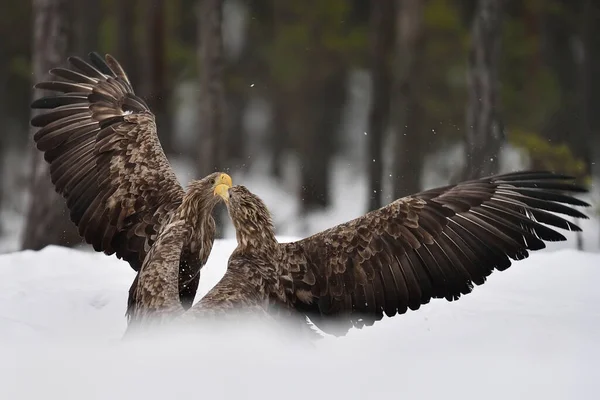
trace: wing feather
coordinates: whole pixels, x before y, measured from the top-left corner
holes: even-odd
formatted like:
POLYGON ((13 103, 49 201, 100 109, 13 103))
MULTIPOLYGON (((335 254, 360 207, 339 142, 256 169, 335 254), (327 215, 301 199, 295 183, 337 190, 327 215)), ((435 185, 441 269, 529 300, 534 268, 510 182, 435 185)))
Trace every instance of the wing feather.
POLYGON ((581 230, 561 216, 587 218, 584 214, 570 206, 588 206, 585 202, 568 194, 586 192, 584 188, 574 184, 569 176, 535 171, 499 175, 428 190, 398 200, 385 207, 297 242, 282 244, 282 272, 293 270, 294 287, 297 293, 288 293, 293 304, 327 332, 336 334, 345 333, 350 326, 362 327, 382 318, 384 313, 389 316, 405 313, 408 309, 415 310, 433 298, 444 298, 451 301, 471 292, 474 285, 482 285, 494 269, 506 270, 512 261, 527 258, 530 251, 543 249, 546 241, 561 241, 567 239, 553 228, 581 230), (308 289, 313 297, 302 296, 308 289), (333 329, 331 321, 340 324, 333 329), (304 278, 310 273, 311 280, 304 278))
POLYGON ((34 134, 34 142, 50 164, 51 177, 56 189, 66 200, 71 219, 77 225, 80 235, 98 251, 116 255, 125 260, 137 271, 140 267, 155 238, 152 234, 158 232, 181 202, 184 192, 168 162, 158 139, 154 117, 144 101, 136 96, 123 69, 114 58, 107 56, 105 60, 96 53, 91 53, 89 63, 78 57, 69 57, 71 68, 55 68, 50 71, 57 80, 37 83, 37 88, 59 92, 52 96, 44 97, 33 102, 32 107, 46 110, 32 119, 32 125, 41 128, 34 134))

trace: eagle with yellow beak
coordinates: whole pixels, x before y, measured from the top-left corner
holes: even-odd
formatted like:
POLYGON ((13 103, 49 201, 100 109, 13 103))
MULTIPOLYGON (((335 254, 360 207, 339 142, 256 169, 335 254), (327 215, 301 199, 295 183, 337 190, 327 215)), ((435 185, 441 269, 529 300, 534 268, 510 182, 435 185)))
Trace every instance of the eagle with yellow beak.
MULTIPOLYGON (((261 199, 243 186, 218 185, 214 193, 225 201, 236 232, 237 246, 230 257, 225 275, 201 300, 185 313, 186 317, 239 315, 240 310, 260 315, 296 317, 305 322, 309 320, 326 333, 343 336, 350 328, 373 325, 376 321, 415 310, 435 299, 456 300, 472 291, 475 285, 482 285, 494 270, 504 271, 516 260, 527 258, 530 251, 543 249, 546 242, 567 240, 556 228, 579 232, 579 227, 561 216, 588 218, 572 206, 589 206, 570 194, 587 191, 573 182, 569 177, 549 172, 517 172, 473 180, 428 190, 395 200, 384 207, 301 240, 288 243, 278 243, 269 210, 261 199)), ((161 302, 172 306, 160 310, 153 308, 155 318, 167 315, 171 318, 185 312, 177 304, 175 287, 179 249, 173 246, 171 253, 162 255, 171 262, 143 267, 140 287, 155 287, 157 282, 170 283, 171 289, 161 293, 161 302)), ((152 296, 140 296, 140 308, 147 309, 157 298, 152 296)), ((169 229, 172 238, 182 234, 182 226, 171 225, 169 229)))
MULTIPOLYGON (((161 239, 167 225, 180 222, 185 228, 186 235, 182 236, 177 271, 177 294, 183 308, 191 307, 199 284, 200 270, 207 260, 212 248, 215 236, 215 223, 211 212, 220 199, 214 196, 214 189, 219 185, 232 186, 231 176, 221 172, 216 172, 189 184, 187 191, 183 189, 167 159, 158 138, 155 117, 143 99, 136 96, 126 73, 117 61, 108 54, 104 59, 96 53, 90 53, 90 63, 78 57, 69 57, 70 68, 54 68, 49 72, 56 80, 37 83, 34 87, 59 93, 35 100, 31 108, 47 110, 32 118, 31 125, 38 128, 34 135, 35 144, 50 165, 51 178, 56 190, 66 201, 71 220, 76 224, 79 233, 95 250, 127 261, 135 271, 139 271, 144 263, 155 262, 150 251, 161 239)), ((129 291, 128 314, 130 321, 135 310, 138 274, 129 291)))

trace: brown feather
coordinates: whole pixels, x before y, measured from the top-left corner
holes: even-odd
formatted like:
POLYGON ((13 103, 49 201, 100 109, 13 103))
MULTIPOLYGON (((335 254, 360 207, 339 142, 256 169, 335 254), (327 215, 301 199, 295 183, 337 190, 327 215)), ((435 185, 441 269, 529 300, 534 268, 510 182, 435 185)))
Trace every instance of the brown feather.
POLYGON ((75 94, 73 95, 60 95, 44 97, 35 100, 31 103, 31 107, 37 109, 51 109, 62 106, 81 103, 86 101, 88 95, 82 94, 75 94))
MULTIPOLYGON (((78 231, 93 248, 126 260, 137 272, 167 222, 182 217, 179 213, 186 196, 194 196, 195 191, 185 192, 179 183, 161 147, 157 134, 154 116, 143 99, 136 96, 123 69, 114 58, 107 56, 105 60, 96 53, 91 53, 89 63, 78 57, 69 57, 71 68, 54 68, 50 73, 60 79, 37 83, 34 87, 59 93, 33 101, 31 107, 45 110, 31 120, 32 126, 39 128, 34 135, 35 146, 44 153, 44 159, 50 164, 51 178, 56 190, 65 198, 71 220, 78 226, 78 231)), ((189 214, 195 229, 183 246, 189 251, 188 258, 181 261, 183 267, 199 277, 198 271, 205 262, 214 241, 213 221, 210 213, 202 209, 194 210, 199 215, 189 214)), ((197 282, 193 281, 179 292, 186 302, 196 294, 197 282)), ((207 184, 202 193, 214 204, 212 189, 207 184)), ((130 298, 129 305, 136 303, 130 298)), ((205 203, 195 202, 199 207, 205 203)))
POLYGON ((34 85, 35 89, 40 89, 53 91, 65 93, 90 93, 92 89, 90 85, 77 83, 73 82, 55 81, 48 81, 46 82, 41 82, 34 85))
POLYGON ((80 83, 94 85, 99 82, 98 80, 81 73, 75 71, 60 67, 54 68, 49 71, 51 75, 76 83, 80 83))
MULTIPOLYGON (((363 313, 369 311, 377 321, 380 317, 377 310, 384 310, 388 316, 416 309, 434 298, 458 299, 461 295, 470 293, 474 284, 481 286, 494 269, 503 270, 511 265, 510 259, 518 260, 528 256, 528 252, 544 248, 544 240, 565 240, 564 236, 540 222, 559 228, 579 229, 576 225, 550 213, 558 212, 570 216, 585 217, 582 213, 568 206, 587 204, 558 191, 584 192, 582 188, 569 182, 569 177, 545 172, 525 172, 480 179, 428 190, 396 201, 385 207, 297 242, 281 245, 284 269, 289 249, 301 249, 311 270, 334 271, 326 273, 313 273, 317 277, 314 287, 322 287, 316 294, 313 305, 302 305, 299 309, 311 316, 319 313, 322 317, 313 317, 318 326, 326 327, 323 318, 349 312, 363 313), (375 296, 376 310, 357 304, 352 305, 350 310, 340 309, 338 314, 333 313, 328 297, 347 298, 338 283, 338 274, 350 274, 359 284, 355 290, 361 293, 351 295, 354 301, 362 301, 370 295, 375 296), (331 265, 342 260, 342 256, 357 260, 351 268, 331 265), (362 285, 363 277, 367 277, 367 286, 362 285), (322 246, 327 246, 328 252, 321 251, 322 246), (369 292, 369 283, 374 290, 369 292)), ((353 320, 355 326, 365 325, 365 319, 353 320)), ((298 279, 302 279, 302 274, 297 272, 298 279)))
POLYGON ((71 65, 76 68, 83 73, 88 76, 100 80, 106 80, 107 76, 91 65, 79 57, 75 56, 70 56, 72 57, 68 57, 68 60, 71 65))

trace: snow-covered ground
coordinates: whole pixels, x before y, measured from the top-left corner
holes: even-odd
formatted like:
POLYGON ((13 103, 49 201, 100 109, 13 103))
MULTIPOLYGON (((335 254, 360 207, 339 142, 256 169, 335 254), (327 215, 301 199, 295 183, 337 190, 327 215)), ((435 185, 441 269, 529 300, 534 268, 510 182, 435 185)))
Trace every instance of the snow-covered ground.
MULTIPOLYGON (((600 390, 600 290, 600 254, 563 250, 538 252, 504 272, 494 272, 487 283, 455 303, 437 300, 417 311, 382 321, 362 330, 353 330, 344 338, 327 337, 311 348, 283 345, 272 334, 241 327, 229 333, 191 335, 179 333, 132 341, 121 341, 125 326, 124 307, 133 272, 120 260, 91 252, 52 247, 38 252, 21 252, 0 256, 0 399, 107 399, 258 398, 264 399, 349 398, 550 399, 596 399, 600 390)), ((202 276, 200 297, 222 276, 227 259, 235 244, 232 240, 218 240, 202 276)))

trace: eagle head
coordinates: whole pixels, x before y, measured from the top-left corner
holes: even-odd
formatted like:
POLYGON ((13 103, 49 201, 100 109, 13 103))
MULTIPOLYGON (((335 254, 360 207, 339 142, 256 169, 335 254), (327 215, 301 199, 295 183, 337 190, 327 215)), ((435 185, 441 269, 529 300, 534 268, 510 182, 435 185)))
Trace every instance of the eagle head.
POLYGON ((191 217, 195 215, 200 215, 204 214, 203 211, 212 212, 212 210, 218 203, 220 199, 214 195, 216 188, 220 186, 227 187, 232 187, 232 179, 228 174, 221 172, 215 172, 199 180, 195 180, 190 183, 188 190, 183 202, 183 213, 185 218, 191 217))
POLYGON ((242 244, 257 241, 255 242, 275 241, 274 229, 271 215, 263 201, 244 186, 239 185, 228 187, 225 185, 219 185, 215 188, 214 195, 221 197, 226 204, 229 214, 235 228, 239 243, 242 244))

